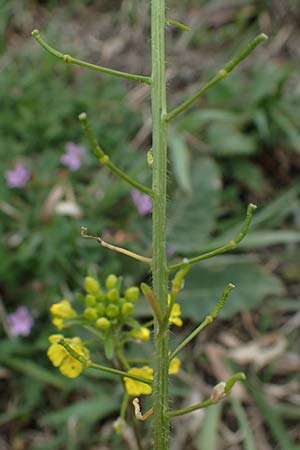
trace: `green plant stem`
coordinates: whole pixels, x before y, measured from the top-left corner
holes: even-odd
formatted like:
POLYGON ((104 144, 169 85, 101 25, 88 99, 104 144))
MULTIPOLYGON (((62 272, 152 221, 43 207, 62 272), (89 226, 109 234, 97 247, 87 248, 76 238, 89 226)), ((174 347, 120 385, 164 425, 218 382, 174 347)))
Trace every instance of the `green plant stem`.
POLYGON ((244 238, 247 233, 252 220, 253 214, 257 207, 257 206, 253 204, 249 204, 247 210, 246 217, 243 225, 241 229, 237 235, 227 244, 216 249, 190 259, 185 259, 180 263, 169 266, 168 270, 171 272, 180 268, 188 264, 194 264, 203 260, 208 259, 236 248, 239 243, 244 238))
POLYGON ((151 78, 147 76, 143 76, 134 74, 131 74, 100 66, 93 64, 74 58, 68 54, 64 54, 61 52, 55 49, 48 44, 42 39, 38 30, 33 30, 32 33, 33 36, 40 45, 47 51, 54 56, 63 61, 67 63, 74 64, 106 74, 117 77, 135 81, 145 83, 151 86, 151 78))
POLYGON ((88 139, 93 152, 98 159, 101 164, 107 167, 116 175, 125 181, 133 187, 138 190, 152 197, 154 195, 153 191, 149 188, 136 181, 116 166, 110 161, 109 157, 98 144, 90 126, 89 122, 87 118, 87 114, 83 112, 79 115, 79 119, 85 132, 88 139))
POLYGON ((83 356, 78 353, 63 339, 59 339, 57 342, 58 344, 63 346, 72 357, 88 368, 93 368, 97 370, 116 375, 133 379, 133 380, 141 382, 152 386, 152 381, 146 378, 134 375, 121 370, 111 368, 101 365, 97 364, 85 359, 83 356))
MULTIPOLYGON (((164 38, 165 18, 165 0, 152 0, 151 7, 151 33, 152 55, 152 88, 151 92, 152 116, 153 179, 152 188, 154 192, 152 214, 153 219, 152 226, 153 241, 152 245, 153 249, 152 266, 153 286, 154 294, 160 303, 162 312, 165 314, 167 310, 168 280, 166 249, 166 188, 167 166, 167 124, 164 119, 166 112, 165 50, 164 38)), ((168 450, 169 446, 168 386, 168 329, 160 330, 159 320, 155 319, 155 366, 153 386, 153 420, 154 450, 168 450)))
POLYGON ((206 316, 203 322, 190 333, 176 348, 169 357, 169 362, 188 344, 198 335, 210 324, 211 324, 225 304, 231 290, 235 287, 233 284, 229 283, 223 292, 221 297, 216 306, 210 315, 206 316))
POLYGON ((199 409, 205 408, 213 405, 217 403, 216 402, 210 399, 209 399, 202 402, 189 407, 173 411, 170 411, 169 414, 170 417, 174 417, 184 415, 199 409))
POLYGON ((266 35, 262 33, 249 42, 245 48, 232 60, 226 65, 223 69, 219 70, 218 74, 215 76, 206 84, 192 96, 179 106, 172 111, 165 115, 165 120, 168 122, 184 111, 209 89, 221 80, 227 77, 228 74, 241 62, 261 43, 268 39, 266 35))
MULTIPOLYGON (((174 417, 184 415, 199 409, 205 408, 213 405, 218 403, 226 398, 230 393, 236 382, 241 381, 246 381, 246 376, 242 371, 233 375, 228 379, 226 383, 219 383, 224 385, 222 391, 218 397, 213 398, 214 389, 213 389, 211 398, 208 399, 200 403, 181 409, 169 412, 169 417, 174 417)), ((215 387, 219 387, 218 385, 215 387)))

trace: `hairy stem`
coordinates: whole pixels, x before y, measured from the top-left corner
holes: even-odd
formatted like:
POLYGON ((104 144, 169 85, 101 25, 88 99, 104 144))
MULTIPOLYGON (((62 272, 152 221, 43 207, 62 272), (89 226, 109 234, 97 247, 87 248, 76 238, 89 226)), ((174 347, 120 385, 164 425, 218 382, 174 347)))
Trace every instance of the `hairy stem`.
MULTIPOLYGON (((166 112, 165 52, 164 40, 165 14, 165 0, 152 0, 151 11, 152 71, 152 88, 151 92, 153 133, 152 137, 153 159, 153 179, 152 188, 154 192, 153 203, 153 250, 152 267, 154 295, 160 303, 162 312, 166 313, 168 307, 167 302, 168 277, 166 251, 166 182, 167 160, 167 125, 164 119, 166 112)), ((160 330, 159 322, 156 318, 155 323, 155 367, 153 387, 154 450, 167 450, 169 446, 168 386, 168 329, 160 330)))

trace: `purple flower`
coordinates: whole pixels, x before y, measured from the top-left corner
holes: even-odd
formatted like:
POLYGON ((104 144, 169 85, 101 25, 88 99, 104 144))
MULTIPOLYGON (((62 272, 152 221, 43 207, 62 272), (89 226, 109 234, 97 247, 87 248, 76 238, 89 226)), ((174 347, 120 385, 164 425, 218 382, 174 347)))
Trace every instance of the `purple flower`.
POLYGON ((83 146, 80 146, 73 143, 67 143, 65 147, 65 154, 60 158, 61 163, 68 167, 71 171, 78 171, 81 165, 81 160, 84 154, 85 150, 83 146))
POLYGON ((136 190, 135 190, 131 192, 131 197, 136 207, 139 214, 143 216, 147 215, 147 214, 151 213, 152 209, 152 206, 151 197, 146 194, 143 194, 136 190))
POLYGON ((20 306, 15 312, 8 315, 8 322, 11 335, 14 336, 22 335, 23 336, 28 336, 34 323, 34 321, 30 314, 29 315, 28 309, 24 306, 20 306))
POLYGON ((6 181, 8 186, 12 188, 22 188, 26 185, 29 180, 31 176, 31 174, 29 170, 22 164, 21 163, 17 163, 14 169, 6 171, 5 174, 6 181))

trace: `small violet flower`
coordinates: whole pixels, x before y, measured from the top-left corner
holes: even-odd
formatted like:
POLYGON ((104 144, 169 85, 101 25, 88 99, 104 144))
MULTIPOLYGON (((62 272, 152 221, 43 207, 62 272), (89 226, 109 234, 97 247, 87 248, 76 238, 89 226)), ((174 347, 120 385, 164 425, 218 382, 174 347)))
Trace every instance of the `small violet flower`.
POLYGON ((14 188, 22 188, 26 185, 29 180, 31 176, 31 172, 22 164, 21 163, 17 163, 14 168, 14 169, 6 171, 5 174, 6 182, 9 187, 14 188))
POLYGON ((143 194, 136 190, 135 190, 131 192, 131 197, 136 207, 139 214, 143 216, 147 215, 147 214, 151 213, 152 209, 152 206, 151 197, 146 194, 143 194))
POLYGON ((60 160, 62 164, 69 168, 70 170, 74 172, 79 170, 81 166, 81 161, 85 151, 84 147, 82 146, 77 145, 73 143, 67 143, 65 147, 65 153, 61 158, 60 160))
POLYGON ((34 323, 33 317, 29 314, 28 309, 24 306, 20 306, 15 312, 8 315, 8 319, 9 329, 12 336, 17 336, 19 335, 24 336, 28 336, 30 333, 34 323))

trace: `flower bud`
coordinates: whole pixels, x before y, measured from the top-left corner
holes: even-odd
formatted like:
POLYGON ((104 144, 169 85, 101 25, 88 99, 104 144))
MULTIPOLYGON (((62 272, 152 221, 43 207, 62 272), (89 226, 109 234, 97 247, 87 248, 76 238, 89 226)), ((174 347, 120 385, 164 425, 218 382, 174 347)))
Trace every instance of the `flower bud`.
POLYGON ((111 289, 114 288, 118 280, 118 279, 115 274, 110 274, 106 279, 105 284, 107 289, 111 289))
POLYGON ((133 311, 134 307, 132 303, 128 302, 127 302, 122 305, 121 310, 123 316, 127 316, 131 314, 133 311))
POLYGON ((125 294, 125 296, 126 300, 130 301, 134 303, 136 303, 139 297, 139 288, 135 286, 133 286, 126 289, 125 294))
POLYGON ((114 304, 109 304, 106 309, 106 315, 110 318, 114 318, 118 316, 119 314, 119 307, 114 304))
POLYGON ((96 309, 91 307, 89 307, 85 309, 83 315, 86 320, 92 321, 96 320, 98 316, 97 313, 96 309))
POLYGON ((109 320, 107 318, 103 317, 102 317, 98 319, 97 319, 96 323, 96 327, 103 331, 104 331, 110 328, 111 324, 109 320))
POLYGON ((84 283, 86 291, 90 294, 94 294, 94 295, 98 293, 100 289, 100 286, 97 280, 92 277, 88 276, 86 277, 85 278, 84 283))
POLYGON ((100 290, 96 295, 96 298, 97 302, 101 302, 105 300, 106 296, 106 294, 100 290))
POLYGON ((149 329, 145 327, 142 327, 138 329, 133 329, 130 334, 132 334, 130 335, 136 339, 141 340, 148 340, 150 337, 150 331, 149 329))
POLYGON ((96 309, 97 313, 99 316, 103 316, 105 313, 105 309, 106 309, 104 304, 103 303, 99 303, 98 305, 97 303, 96 309))
POLYGON ((86 305, 86 306, 90 307, 95 306, 96 302, 96 298, 95 296, 91 294, 87 294, 84 299, 84 301, 86 305))
POLYGON ((108 300, 112 302, 115 302, 119 300, 119 293, 118 289, 114 288, 113 288, 108 291, 107 296, 108 300))

